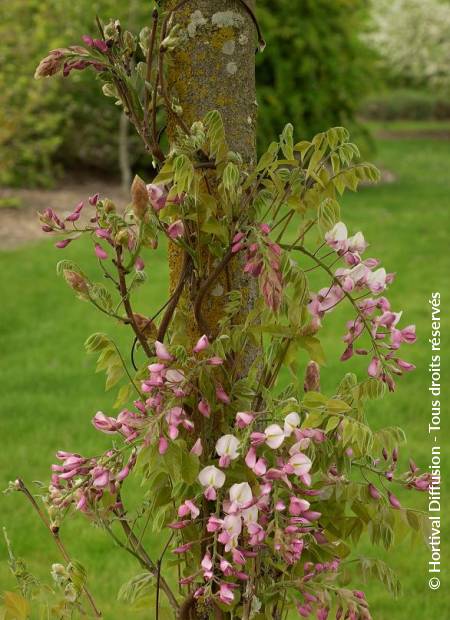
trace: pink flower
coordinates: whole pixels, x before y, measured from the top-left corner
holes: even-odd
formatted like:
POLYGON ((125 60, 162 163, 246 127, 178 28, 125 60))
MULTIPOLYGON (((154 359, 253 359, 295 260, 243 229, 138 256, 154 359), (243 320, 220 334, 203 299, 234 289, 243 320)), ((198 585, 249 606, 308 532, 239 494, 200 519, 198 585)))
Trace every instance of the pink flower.
POLYGON ((213 575, 213 565, 210 553, 208 551, 204 556, 201 562, 201 566, 203 571, 204 579, 208 580, 212 579, 213 575))
POLYGON ((153 184, 149 184, 146 186, 148 193, 150 202, 153 209, 157 212, 165 207, 167 195, 163 188, 159 185, 153 184))
POLYGON ((168 226, 167 230, 168 234, 171 239, 176 239, 182 237, 184 234, 184 225, 182 221, 183 220, 177 220, 168 226))
POLYGON ((229 605, 233 602, 234 598, 234 595, 232 589, 229 584, 222 582, 219 589, 219 599, 225 604, 229 605))
POLYGON ((199 516, 200 512, 199 508, 195 504, 192 500, 185 500, 185 502, 179 507, 178 512, 178 517, 184 517, 191 514, 192 519, 196 519, 199 516))
POLYGON ((198 438, 194 444, 190 451, 190 453, 195 455, 197 456, 201 456, 203 452, 203 449, 202 442, 200 438, 198 438))
POLYGON ((163 343, 158 341, 155 341, 155 348, 156 356, 161 360, 165 361, 169 361, 173 360, 173 358, 163 343))
POLYGON ((101 244, 96 243, 94 248, 95 254, 100 260, 104 260, 108 258, 108 254, 106 252, 100 245, 101 244))
POLYGON ((97 412, 92 420, 92 423, 96 429, 109 434, 117 432, 121 428, 121 424, 117 422, 115 418, 105 416, 101 411, 97 412))
POLYGON ((401 359, 396 359, 396 363, 399 368, 404 372, 409 372, 415 370, 416 366, 413 364, 401 359))
POLYGON ((292 496, 290 497, 289 512, 291 515, 298 516, 308 510, 311 504, 306 500, 292 496))
POLYGON ((373 377, 377 377, 379 375, 381 368, 381 363, 378 357, 373 357, 368 367, 368 372, 369 376, 373 377))
POLYGON ((236 415, 236 426, 241 429, 245 428, 246 427, 253 422, 254 418, 253 414, 249 412, 238 412, 236 415))
POLYGON ((416 326, 414 325, 409 325, 401 330, 401 338, 403 342, 410 344, 412 344, 416 342, 416 326))
POLYGON ((218 385, 217 383, 215 393, 216 391, 216 396, 218 400, 225 404, 229 404, 230 402, 230 398, 223 388, 219 383, 218 385))
POLYGON ((325 234, 325 240, 328 245, 337 251, 346 251, 348 246, 347 238, 348 234, 346 225, 342 222, 338 222, 332 229, 325 234))
POLYGON ((96 206, 99 199, 99 193, 94 194, 94 195, 89 197, 88 201, 90 205, 95 206, 96 206))
POLYGON ((200 338, 197 342, 193 350, 194 353, 198 353, 208 348, 209 344, 210 344, 208 339, 206 335, 204 335, 200 337, 200 338))
POLYGON ((109 483, 110 479, 110 472, 106 469, 102 467, 98 466, 91 471, 91 475, 93 478, 93 486, 99 489, 103 489, 107 487, 109 483))

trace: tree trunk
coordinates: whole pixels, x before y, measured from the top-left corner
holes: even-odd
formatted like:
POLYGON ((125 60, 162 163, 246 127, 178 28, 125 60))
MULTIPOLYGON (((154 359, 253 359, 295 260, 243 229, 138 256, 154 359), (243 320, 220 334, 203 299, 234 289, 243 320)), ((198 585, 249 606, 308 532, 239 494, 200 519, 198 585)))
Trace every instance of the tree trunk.
MULTIPOLYGON (((173 53, 167 77, 168 88, 172 96, 177 98, 182 109, 183 120, 188 127, 211 110, 218 110, 222 116, 229 148, 241 154, 245 166, 254 163, 256 156, 256 115, 257 107, 255 89, 255 52, 257 44, 257 33, 250 13, 240 0, 231 0, 225 4, 222 0, 189 0, 173 13, 173 23, 180 24, 186 33, 186 42, 173 53)), ((205 298, 202 310, 208 326, 213 329, 221 315, 226 293, 230 290, 238 289, 242 292, 244 301, 242 311, 247 312, 252 307, 256 293, 255 281, 248 278, 243 272, 241 258, 234 258, 229 268, 205 298)), ((189 282, 183 293, 182 306, 189 317, 186 328, 191 342, 201 334, 194 318, 189 282)), ((181 254, 175 247, 170 247, 169 255, 171 292, 175 289, 179 280, 183 260, 181 254)), ((245 355, 247 359, 242 361, 242 368, 248 367, 255 353, 249 350, 245 355)), ((169 119, 168 126, 169 140, 173 138, 175 130, 173 120, 169 119)), ((167 0, 168 9, 174 10, 180 3, 176 0, 167 0)), ((215 268, 215 261, 208 256, 209 271, 215 268)), ((254 1, 247 3, 253 9, 254 1)))

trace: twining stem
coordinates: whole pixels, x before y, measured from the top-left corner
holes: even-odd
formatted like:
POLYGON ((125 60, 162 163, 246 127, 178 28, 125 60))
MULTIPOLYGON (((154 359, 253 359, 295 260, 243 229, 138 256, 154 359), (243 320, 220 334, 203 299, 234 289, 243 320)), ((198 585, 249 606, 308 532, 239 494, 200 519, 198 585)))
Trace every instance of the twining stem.
POLYGON ((222 259, 216 267, 210 274, 203 284, 199 288, 194 305, 194 314, 200 331, 211 339, 213 337, 209 332, 209 328, 204 318, 203 317, 201 308, 205 295, 225 267, 226 267, 233 257, 232 248, 230 247, 225 254, 222 259))
POLYGON ((122 246, 116 246, 116 266, 118 271, 119 281, 119 289, 127 316, 135 334, 148 358, 152 358, 152 351, 144 335, 139 328, 136 322, 130 301, 126 281, 126 272, 122 262, 122 246))
POLYGON ((180 606, 169 585, 165 579, 160 574, 158 578, 158 567, 151 559, 130 526, 127 520, 123 509, 116 508, 115 513, 129 542, 130 542, 135 552, 147 569, 155 578, 159 579, 159 586, 167 597, 169 603, 176 613, 178 612, 180 606))
MULTIPOLYGON (((16 486, 19 491, 23 493, 28 500, 51 535, 61 554, 66 562, 69 563, 72 561, 65 547, 60 538, 58 529, 52 528, 49 522, 33 496, 21 479, 16 479, 16 486)), ((85 584, 81 587, 94 613, 95 617, 100 618, 102 617, 102 613, 98 610, 93 597, 85 584)))
POLYGON ((157 340, 163 342, 165 335, 177 306, 186 283, 187 277, 192 268, 192 263, 189 254, 185 252, 184 259, 178 283, 173 293, 170 298, 158 329, 157 340))

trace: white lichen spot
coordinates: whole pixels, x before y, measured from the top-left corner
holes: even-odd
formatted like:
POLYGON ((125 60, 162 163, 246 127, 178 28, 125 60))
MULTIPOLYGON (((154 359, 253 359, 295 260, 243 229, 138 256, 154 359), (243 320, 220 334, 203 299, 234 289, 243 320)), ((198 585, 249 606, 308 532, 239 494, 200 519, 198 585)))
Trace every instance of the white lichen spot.
POLYGON ((238 40, 241 45, 245 45, 248 41, 248 37, 247 34, 243 33, 239 36, 238 40))
POLYGON ((236 62, 229 62, 228 64, 227 62, 226 68, 227 72, 231 75, 234 75, 237 71, 237 67, 238 69, 236 62))
POLYGON ((235 39, 225 41, 222 47, 222 52, 227 55, 231 55, 234 53, 235 49, 235 39))
POLYGON ((211 16, 212 25, 218 28, 228 27, 232 27, 239 28, 244 24, 244 20, 243 16, 236 12, 230 11, 225 11, 221 12, 217 12, 211 16))
POLYGON ((250 126, 252 123, 252 119, 250 115, 247 117, 247 122, 250 126))
POLYGON ((203 16, 202 12, 200 10, 196 10, 196 11, 192 13, 190 17, 190 21, 187 27, 188 35, 192 38, 196 36, 196 32, 198 27, 205 25, 207 21, 203 16))
POLYGON ((223 295, 224 293, 224 287, 220 284, 219 283, 212 289, 211 290, 211 295, 215 297, 219 297, 223 295))

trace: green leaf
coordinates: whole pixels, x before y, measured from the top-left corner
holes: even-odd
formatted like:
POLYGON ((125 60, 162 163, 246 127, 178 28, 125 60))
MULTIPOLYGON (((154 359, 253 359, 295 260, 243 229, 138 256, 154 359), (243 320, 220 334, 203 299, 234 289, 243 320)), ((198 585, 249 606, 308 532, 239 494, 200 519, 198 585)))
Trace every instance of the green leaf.
POLYGON ((3 604, 6 611, 5 620, 27 620, 30 613, 30 606, 27 600, 21 595, 18 593, 7 591, 3 592, 3 604))
POLYGON ((340 206, 338 202, 330 198, 326 198, 319 204, 318 215, 318 225, 320 230, 322 234, 324 234, 332 229, 335 224, 340 220, 340 206))
POLYGON ((225 131, 221 115, 216 109, 206 114, 203 121, 205 126, 209 147, 210 155, 218 162, 227 160, 228 148, 225 131))
POLYGON ((292 124, 287 124, 284 128, 282 133, 280 137, 280 146, 283 154, 286 159, 290 160, 294 160, 293 141, 293 128, 292 124))
POLYGON ((199 458, 195 455, 183 450, 181 454, 182 458, 181 461, 181 476, 186 484, 192 485, 196 480, 198 475, 199 469, 199 458))

